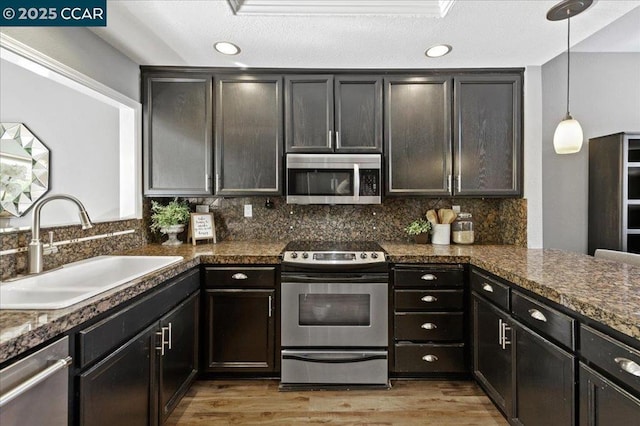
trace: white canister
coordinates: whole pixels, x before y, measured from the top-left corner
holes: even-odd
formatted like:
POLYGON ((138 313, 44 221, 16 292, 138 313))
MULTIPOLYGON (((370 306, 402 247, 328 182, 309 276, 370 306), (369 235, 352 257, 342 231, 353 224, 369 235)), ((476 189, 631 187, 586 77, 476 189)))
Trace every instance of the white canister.
POLYGON ((450 245, 451 228, 451 224, 433 224, 432 240, 432 244, 443 245, 450 245))

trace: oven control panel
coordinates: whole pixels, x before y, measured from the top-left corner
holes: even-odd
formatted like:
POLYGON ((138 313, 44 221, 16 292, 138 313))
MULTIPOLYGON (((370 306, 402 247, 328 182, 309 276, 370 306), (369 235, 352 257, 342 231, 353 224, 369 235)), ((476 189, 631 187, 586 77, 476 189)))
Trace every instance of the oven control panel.
POLYGON ((315 264, 346 265, 363 264, 382 263, 386 261, 385 253, 377 251, 366 252, 366 251, 359 252, 353 251, 346 252, 324 251, 285 251, 283 254, 283 262, 302 264, 315 264))

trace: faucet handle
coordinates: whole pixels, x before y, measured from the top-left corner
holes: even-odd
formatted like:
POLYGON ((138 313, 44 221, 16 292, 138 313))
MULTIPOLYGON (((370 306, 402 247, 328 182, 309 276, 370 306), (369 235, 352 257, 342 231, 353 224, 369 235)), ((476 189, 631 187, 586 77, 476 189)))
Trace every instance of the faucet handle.
POLYGON ((53 230, 48 232, 49 237, 49 241, 47 245, 44 247, 43 252, 44 255, 58 253, 58 249, 54 244, 53 237, 54 239, 54 234, 53 230))

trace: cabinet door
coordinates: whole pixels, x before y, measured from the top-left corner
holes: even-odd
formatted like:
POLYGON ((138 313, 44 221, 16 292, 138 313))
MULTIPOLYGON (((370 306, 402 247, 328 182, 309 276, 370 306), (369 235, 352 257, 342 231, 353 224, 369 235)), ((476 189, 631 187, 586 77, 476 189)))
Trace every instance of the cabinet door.
POLYGON ((640 421, 640 399, 633 396, 591 369, 580 363, 579 381, 580 385, 580 399, 579 403, 580 419, 579 424, 586 426, 630 425, 640 421))
POLYGON ((199 291, 161 318, 160 323, 161 331, 165 341, 159 343, 164 346, 159 361, 159 393, 160 423, 163 423, 188 389, 198 372, 198 334, 199 302, 199 291))
POLYGON ((206 290, 206 313, 205 317, 206 325, 206 370, 211 372, 222 371, 269 372, 274 370, 275 325, 274 316, 275 290, 267 290, 219 289, 221 290, 206 290))
POLYGON ((359 152, 382 153, 382 77, 337 76, 335 80, 335 152, 359 152))
POLYGON ((424 195, 443 196, 450 195, 451 161, 451 79, 446 77, 394 77, 385 79, 385 147, 387 158, 387 195, 424 195))
POLYGON ((151 391, 155 385, 155 346, 157 327, 157 323, 154 323, 97 364, 79 376, 78 382, 79 390, 79 421, 81 425, 92 426, 109 426, 121 424, 145 426, 151 424, 156 424, 156 404, 156 400, 151 391))
POLYGON ((473 335, 473 374, 497 406, 504 412, 507 417, 511 416, 512 393, 512 352, 509 316, 478 296, 473 295, 472 300, 473 335))
POLYGON ((454 193, 458 195, 485 196, 522 196, 522 142, 521 75, 490 75, 488 76, 463 76, 455 78, 454 125, 454 166, 455 170, 454 183, 454 193))
POLYGON ((333 150, 334 131, 333 123, 334 111, 333 88, 333 75, 306 75, 304 76, 285 76, 285 135, 287 152, 329 152, 333 150))
POLYGON ((283 134, 282 77, 278 75, 243 76, 216 77, 216 130, 215 145, 216 167, 215 176, 216 194, 221 196, 234 195, 281 195, 281 171, 283 134))
POLYGON ((174 76, 147 76, 143 85, 144 111, 144 177, 145 195, 212 195, 211 177, 212 169, 212 80, 208 75, 197 76, 189 75, 188 77, 174 76))
POLYGON ((513 424, 530 426, 567 425, 575 425, 575 357, 534 333, 517 322, 512 327, 513 343, 515 347, 513 386, 515 390, 512 419, 513 424))

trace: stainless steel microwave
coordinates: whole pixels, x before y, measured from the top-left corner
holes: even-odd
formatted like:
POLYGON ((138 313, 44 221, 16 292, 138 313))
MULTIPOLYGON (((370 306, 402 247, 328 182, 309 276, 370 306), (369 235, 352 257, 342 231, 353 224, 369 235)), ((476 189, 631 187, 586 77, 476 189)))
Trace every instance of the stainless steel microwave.
POLYGON ((288 204, 381 204, 381 166, 382 160, 380 154, 287 154, 286 159, 286 198, 288 204))

